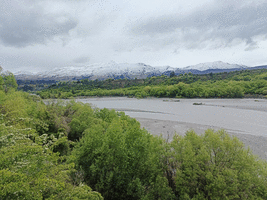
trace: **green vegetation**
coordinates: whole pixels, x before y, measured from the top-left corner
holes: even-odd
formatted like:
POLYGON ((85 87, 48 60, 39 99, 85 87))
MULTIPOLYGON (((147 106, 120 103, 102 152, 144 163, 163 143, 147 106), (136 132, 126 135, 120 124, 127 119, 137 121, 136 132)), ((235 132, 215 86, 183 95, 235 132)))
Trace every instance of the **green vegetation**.
POLYGON ((247 70, 224 73, 200 75, 188 74, 181 74, 178 76, 174 76, 168 77, 164 75, 140 80, 113 80, 109 79, 104 81, 90 81, 86 79, 80 81, 66 82, 61 82, 52 85, 46 89, 36 92, 43 98, 67 98, 81 96, 125 96, 142 98, 147 97, 160 97, 183 98, 241 98, 245 96, 263 97, 267 95, 267 71, 265 68, 260 70, 247 70))
POLYGON ((173 151, 173 156, 170 162, 170 166, 174 166, 172 171, 176 170, 174 179, 176 186, 176 191, 179 195, 181 199, 263 199, 267 198, 266 188, 263 184, 266 180, 266 162, 257 161, 256 159, 249 150, 245 150, 242 143, 236 138, 232 138, 223 131, 215 133, 211 130, 207 130, 204 135, 198 136, 193 132, 188 132, 185 137, 176 136, 171 144, 173 151))
POLYGON ((39 91, 45 89, 46 89, 50 86, 57 83, 57 81, 53 80, 29 80, 25 79, 27 80, 17 80, 18 88, 18 90, 23 91, 27 91, 25 92, 32 91, 39 91))
POLYGON ((54 105, 46 106, 38 97, 24 93, 15 91, 16 87, 14 77, 11 75, 7 77, 0 77, 1 88, 0 93, 0 188, 0 199, 89 199, 103 199, 100 193, 92 191, 92 189, 81 181, 73 162, 69 162, 68 159, 74 144, 68 137, 64 121, 70 116, 65 114, 69 107, 54 105))
POLYGON ((6 93, 10 91, 14 91, 16 90, 18 86, 15 78, 13 74, 11 72, 10 74, 1 76, 0 74, 0 92, 1 90, 5 92, 6 92, 6 93))
POLYGON ((170 143, 166 142, 163 138, 154 136, 140 128, 140 123, 121 112, 105 109, 100 110, 91 108, 88 104, 77 103, 73 101, 52 103, 46 106, 38 96, 15 91, 16 85, 11 76, 0 78, 0 101, 0 199, 90 199, 94 200, 103 199, 111 200, 116 199, 150 200, 162 199, 267 199, 267 163, 257 158, 235 137, 231 137, 222 130, 217 132, 210 130, 199 136, 192 131, 188 132, 184 137, 176 135, 170 143))

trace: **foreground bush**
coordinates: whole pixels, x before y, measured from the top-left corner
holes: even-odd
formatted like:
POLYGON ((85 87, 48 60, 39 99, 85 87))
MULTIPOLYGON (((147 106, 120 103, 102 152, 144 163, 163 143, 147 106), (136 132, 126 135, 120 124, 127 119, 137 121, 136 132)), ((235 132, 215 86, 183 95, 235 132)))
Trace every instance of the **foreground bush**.
POLYGON ((0 199, 8 199, 12 200, 19 199, 65 199, 74 200, 83 199, 99 200, 103 199, 100 193, 92 191, 90 187, 84 184, 82 180, 76 181, 77 177, 77 172, 74 167, 74 163, 66 162, 67 155, 69 154, 71 141, 67 141, 66 130, 60 127, 62 125, 59 119, 65 119, 63 114, 59 114, 60 109, 69 109, 59 105, 52 106, 48 106, 26 93, 8 90, 0 92, 0 199), (55 118, 55 113, 58 118, 55 118))
POLYGON ((184 137, 176 135, 171 143, 166 143, 161 139, 155 137, 140 129, 139 125, 129 119, 124 120, 124 116, 119 119, 113 120, 110 125, 106 127, 100 124, 85 131, 84 135, 75 151, 76 164, 84 171, 86 183, 102 194, 105 199, 267 199, 267 164, 253 155, 249 149, 245 149, 243 143, 234 137, 232 138, 223 130, 216 132, 212 130, 208 130, 202 135, 196 135, 193 131, 187 132, 184 137))
POLYGON ((175 183, 175 191, 179 199, 267 199, 267 167, 266 162, 260 161, 252 154, 250 150, 245 149, 243 144, 236 138, 231 138, 224 130, 216 132, 211 130, 207 130, 204 135, 198 136, 192 131, 187 133, 185 137, 175 136, 171 144, 172 150, 172 157, 168 158, 171 164, 171 169, 175 172, 173 176, 175 183))
POLYGON ((93 189, 100 192, 105 199, 171 199, 174 197, 170 187, 168 187, 167 179, 163 176, 162 165, 160 158, 163 153, 163 140, 153 136, 143 129, 140 129, 140 125, 137 121, 122 114, 121 118, 115 117, 107 127, 105 123, 101 123, 85 130, 84 135, 79 144, 75 150, 74 157, 76 158, 77 166, 81 166, 85 174, 84 178, 87 184, 94 187, 93 189))

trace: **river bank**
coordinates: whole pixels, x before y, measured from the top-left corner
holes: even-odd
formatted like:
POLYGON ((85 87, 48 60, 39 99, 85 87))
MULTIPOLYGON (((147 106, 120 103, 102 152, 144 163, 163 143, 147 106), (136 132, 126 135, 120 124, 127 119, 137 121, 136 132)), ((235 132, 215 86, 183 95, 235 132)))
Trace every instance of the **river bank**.
POLYGON ((158 135, 162 134, 162 136, 170 141, 175 133, 183 136, 188 130, 193 129, 197 134, 201 134, 210 128, 215 130, 224 129, 231 135, 238 137, 245 145, 246 147, 250 147, 254 154, 258 155, 267 161, 267 99, 261 99, 184 99, 154 98, 145 99, 141 99, 122 97, 102 97, 100 98, 85 98, 77 99, 75 100, 85 103, 89 103, 93 106, 100 108, 114 109, 118 111, 122 111, 126 114, 138 120, 143 128, 147 129, 151 134, 158 135))
MULTIPOLYGON (((160 120, 141 118, 136 118, 140 123, 142 128, 144 128, 149 132, 154 135, 162 135, 162 137, 169 141, 171 141, 174 135, 176 134, 184 136, 186 132, 190 130, 194 130, 197 134, 202 134, 208 129, 212 129, 216 131, 222 129, 221 127, 201 125, 199 124, 180 122, 171 121, 167 120, 160 120)), ((247 134, 238 133, 235 131, 226 130, 229 135, 237 137, 239 140, 243 142, 245 147, 247 148, 249 147, 255 155, 257 155, 261 158, 265 160, 267 160, 267 137, 263 136, 259 136, 247 134)))
POLYGON ((243 142, 245 146, 250 148, 253 152, 255 154, 266 160, 267 160, 267 99, 201 99, 171 99, 167 98, 161 99, 158 98, 142 99, 119 97, 105 97, 103 98, 98 98, 76 99, 76 101, 80 101, 85 103, 89 103, 96 107, 113 109, 124 112, 128 115, 138 120, 143 128, 147 129, 151 134, 158 135, 162 134, 162 136, 170 141, 175 133, 183 136, 188 130, 193 129, 197 134, 201 134, 210 128, 216 130, 225 129, 229 134, 237 137, 243 142))

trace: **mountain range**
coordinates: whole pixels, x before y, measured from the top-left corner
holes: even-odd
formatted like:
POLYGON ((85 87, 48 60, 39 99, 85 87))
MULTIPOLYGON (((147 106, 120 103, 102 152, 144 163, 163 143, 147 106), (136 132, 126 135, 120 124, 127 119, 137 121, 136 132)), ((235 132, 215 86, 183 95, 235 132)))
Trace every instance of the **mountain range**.
POLYGON ((17 80, 77 80, 87 78, 91 80, 103 80, 111 78, 112 79, 125 79, 123 78, 132 79, 136 78, 139 79, 153 76, 166 75, 170 75, 171 72, 173 72, 177 75, 192 72, 190 73, 197 74, 204 74, 211 73, 228 72, 232 71, 250 69, 267 68, 267 66, 263 66, 249 67, 244 65, 232 64, 227 63, 220 61, 203 63, 182 68, 175 68, 168 66, 159 66, 155 67, 141 63, 134 64, 122 63, 119 64, 113 61, 108 63, 103 63, 93 64, 88 66, 74 67, 68 67, 56 68, 52 70, 43 72, 36 73, 24 72, 20 72, 14 73, 17 80))

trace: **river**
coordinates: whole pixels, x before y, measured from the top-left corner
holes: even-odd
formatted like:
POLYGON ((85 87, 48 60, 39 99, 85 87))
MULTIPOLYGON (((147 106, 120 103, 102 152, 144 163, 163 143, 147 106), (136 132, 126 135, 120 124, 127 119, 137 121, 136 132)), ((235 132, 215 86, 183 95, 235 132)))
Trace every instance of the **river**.
POLYGON ((159 99, 155 98, 149 99, 123 98, 125 97, 113 98, 94 98, 78 99, 76 100, 85 103, 89 103, 100 108, 105 108, 114 109, 119 111, 123 111, 128 115, 134 118, 150 119, 171 121, 181 123, 193 124, 202 126, 213 127, 224 129, 230 132, 255 135, 260 136, 267 136, 267 100, 263 99, 184 99, 177 100, 173 99, 159 99), (194 103, 201 104, 203 105, 194 105, 194 103))
POLYGON ((140 122, 141 126, 146 129, 152 134, 157 135, 161 135, 170 142, 174 134, 184 135, 189 130, 193 129, 197 134, 201 134, 210 128, 216 131, 222 129, 226 130, 229 134, 237 137, 256 154, 267 161, 267 99, 178 99, 163 99, 159 98, 141 99, 122 97, 104 97, 102 98, 92 98, 76 99, 76 101, 90 104, 94 107, 113 109, 124 112, 131 117, 135 118, 140 122))

